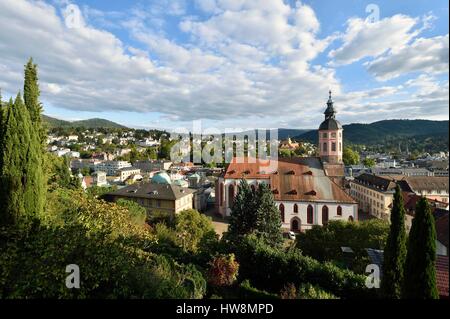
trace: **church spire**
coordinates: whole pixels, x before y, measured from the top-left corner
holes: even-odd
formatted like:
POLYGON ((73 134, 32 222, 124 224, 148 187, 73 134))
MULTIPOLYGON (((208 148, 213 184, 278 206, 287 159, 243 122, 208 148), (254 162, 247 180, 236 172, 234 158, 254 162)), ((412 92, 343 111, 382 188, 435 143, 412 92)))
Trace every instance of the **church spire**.
POLYGON ((333 105, 333 101, 331 96, 332 92, 333 91, 329 90, 329 98, 327 102, 327 108, 324 113, 325 115, 325 119, 333 118, 333 119, 335 118, 335 114, 336 112, 333 105))

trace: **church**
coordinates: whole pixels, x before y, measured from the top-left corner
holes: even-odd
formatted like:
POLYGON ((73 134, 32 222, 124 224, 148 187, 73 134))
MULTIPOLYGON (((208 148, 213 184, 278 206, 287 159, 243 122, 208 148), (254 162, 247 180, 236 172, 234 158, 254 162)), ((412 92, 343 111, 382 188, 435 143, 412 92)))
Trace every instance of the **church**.
POLYGON ((336 118, 336 113, 330 91, 325 112, 325 120, 320 124, 318 132, 319 157, 302 157, 286 159, 270 160, 269 164, 256 159, 242 158, 233 158, 216 182, 216 205, 217 213, 224 217, 230 216, 232 204, 238 190, 240 180, 245 179, 254 191, 260 184, 266 184, 270 186, 281 217, 283 229, 298 232, 309 229, 314 225, 324 225, 330 220, 337 220, 352 221, 358 219, 358 206, 356 201, 343 190, 344 166, 342 161, 343 145, 343 127, 336 118))

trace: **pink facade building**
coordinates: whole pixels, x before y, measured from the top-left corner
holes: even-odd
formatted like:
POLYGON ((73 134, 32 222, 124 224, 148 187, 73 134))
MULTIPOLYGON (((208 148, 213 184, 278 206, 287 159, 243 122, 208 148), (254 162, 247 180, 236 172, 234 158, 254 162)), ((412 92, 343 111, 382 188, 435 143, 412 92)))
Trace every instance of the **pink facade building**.
POLYGON ((342 164, 343 144, 343 128, 339 121, 337 121, 335 117, 336 113, 331 96, 331 91, 330 91, 326 109, 324 113, 325 115, 325 120, 321 124, 318 131, 319 137, 319 145, 318 143, 319 155, 324 163, 333 164, 342 164))

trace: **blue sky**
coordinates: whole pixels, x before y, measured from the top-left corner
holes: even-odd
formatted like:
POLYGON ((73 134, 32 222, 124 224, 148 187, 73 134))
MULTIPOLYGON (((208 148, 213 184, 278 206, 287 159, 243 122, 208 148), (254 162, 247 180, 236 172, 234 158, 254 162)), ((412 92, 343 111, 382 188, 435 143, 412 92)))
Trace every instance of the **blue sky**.
POLYGON ((101 117, 134 127, 191 128, 193 120, 202 120, 203 128, 236 129, 285 127, 302 129, 317 127, 322 119, 328 90, 332 90, 339 118, 343 123, 368 122, 393 118, 407 118, 448 119, 448 1, 330 1, 234 0, 73 1, 59 0, 46 1, 0 0, 0 86, 4 98, 16 94, 22 85, 22 68, 28 57, 32 56, 39 66, 42 100, 46 114, 68 120, 101 117), (369 5, 376 8, 375 13, 365 12, 369 5))

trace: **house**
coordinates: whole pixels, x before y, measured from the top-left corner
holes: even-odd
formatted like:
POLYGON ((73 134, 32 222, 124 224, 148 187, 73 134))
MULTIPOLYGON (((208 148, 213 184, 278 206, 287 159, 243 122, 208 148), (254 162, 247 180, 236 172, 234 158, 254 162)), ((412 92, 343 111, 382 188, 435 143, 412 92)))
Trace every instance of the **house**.
POLYGON ((162 172, 153 176, 150 182, 142 182, 130 185, 105 195, 104 198, 109 201, 115 201, 121 198, 133 201, 146 208, 148 214, 155 212, 166 212, 173 215, 179 213, 180 211, 193 208, 193 195, 195 190, 185 188, 172 184, 169 177, 166 173, 162 172))
POLYGON ((350 181, 350 193, 353 198, 358 201, 361 209, 373 216, 383 219, 389 219, 390 211, 390 206, 392 203, 396 186, 398 183, 403 191, 411 194, 415 194, 419 196, 424 196, 433 201, 448 203, 448 178, 432 176, 415 176, 393 175, 384 175, 380 176, 366 173, 358 176, 350 181))
POLYGON ((92 185, 101 187, 104 186, 108 185, 107 179, 106 176, 106 172, 101 171, 97 171, 92 174, 93 179, 92 184, 92 185))
POLYGON ((279 149, 284 150, 294 150, 298 148, 299 148, 300 144, 296 142, 293 142, 289 137, 286 139, 281 141, 279 147, 279 149))
POLYGON ((171 166, 173 162, 166 160, 139 160, 134 162, 133 166, 140 169, 143 172, 147 173, 153 171, 164 171, 168 170, 171 166))
POLYGON ((127 161, 105 161, 101 163, 97 165, 96 164, 95 170, 98 171, 104 171, 109 176, 116 176, 121 169, 132 167, 131 163, 127 161))
POLYGON ((117 169, 117 174, 119 177, 120 182, 123 182, 127 180, 130 176, 135 175, 139 175, 141 172, 139 168, 130 167, 126 167, 118 170, 117 169))

